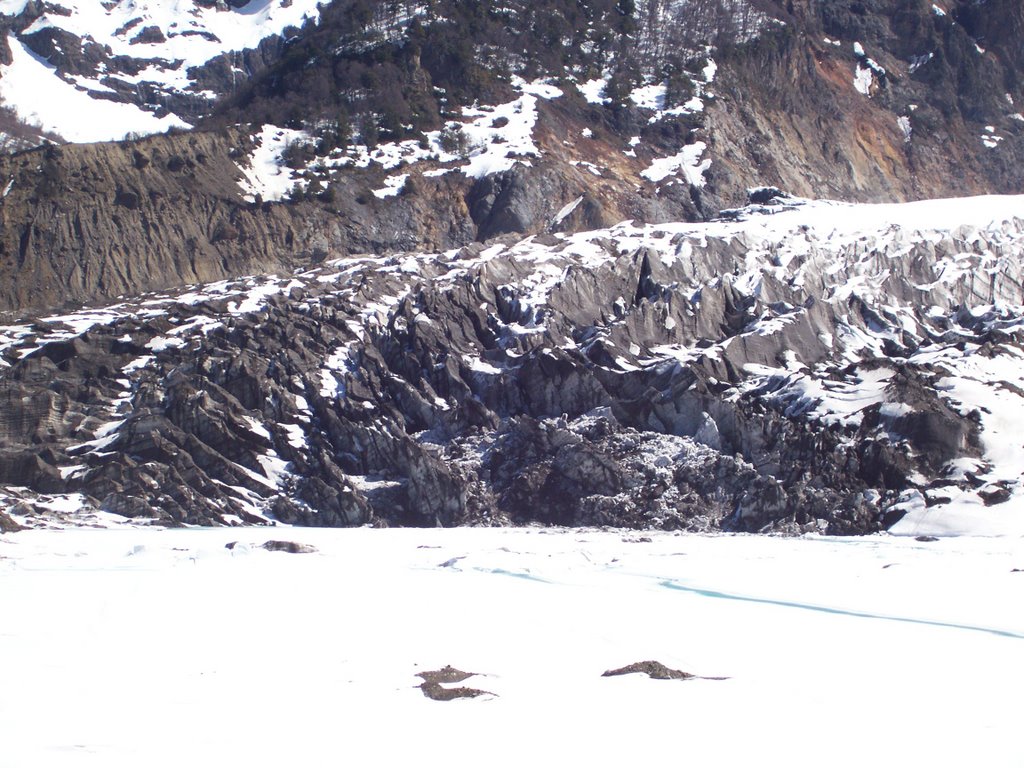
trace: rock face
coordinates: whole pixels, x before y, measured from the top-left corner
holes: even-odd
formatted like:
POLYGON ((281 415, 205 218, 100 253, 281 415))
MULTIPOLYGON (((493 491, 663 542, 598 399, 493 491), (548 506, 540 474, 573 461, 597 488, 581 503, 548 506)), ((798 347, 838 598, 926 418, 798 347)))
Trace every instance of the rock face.
POLYGON ((22 526, 17 523, 6 514, 0 512, 0 533, 13 533, 22 530, 22 526))
MULTIPOLYGON (((573 165, 588 150, 550 152, 538 162, 520 165, 477 179, 456 171, 437 176, 423 175, 440 164, 429 161, 401 194, 381 199, 371 191, 383 183, 380 168, 352 169, 334 179, 328 196, 296 203, 245 200, 241 184, 258 146, 247 132, 229 130, 210 133, 185 133, 122 143, 44 147, 0 159, 0 180, 6 179, 6 193, 0 200, 0 310, 46 310, 203 282, 316 264, 333 254, 449 249, 505 233, 534 234, 553 228, 597 228, 626 218, 683 219, 695 214, 688 196, 658 195, 653 188, 637 191, 629 174, 598 176, 573 165), (574 211, 558 219, 559 209, 576 199, 574 211)), ((541 140, 546 149, 556 143, 551 136, 541 140)))
POLYGON ((1019 201, 992 199, 972 213, 949 203, 884 208, 777 203, 732 214, 740 221, 703 225, 623 225, 582 234, 503 239, 440 254, 345 258, 285 276, 222 282, 71 315, 29 319, 2 329, 0 484, 19 521, 39 520, 73 496, 83 508, 174 525, 273 521, 324 526, 542 523, 698 530, 868 532, 952 508, 1017 498, 1024 457, 1001 438, 1007 426, 989 405, 996 400, 1019 414, 1021 333, 1023 221, 1011 215, 1019 201))
POLYGON ((257 204, 244 201, 239 183, 253 141, 244 132, 228 131, 217 133, 188 133, 119 144, 51 146, 0 159, 0 178, 6 179, 6 193, 0 203, 0 309, 45 309, 279 269, 322 260, 329 252, 413 248, 440 248, 471 238, 468 218, 458 200, 445 204, 442 179, 435 197, 397 201, 384 212, 371 200, 355 202, 355 179, 335 206, 257 204))
POLYGON ((1009 3, 930 2, 797 2, 777 14, 786 23, 745 46, 720 56, 720 75, 707 123, 716 162, 715 188, 728 193, 734 184, 771 185, 808 197, 881 202, 1000 192, 1015 193, 1021 187, 1013 168, 1020 162, 1022 123, 1015 71, 1021 62, 1019 45, 1010 42, 1006 32, 1024 24, 1024 10, 1009 3), (756 184, 749 178, 756 167, 756 184))
POLYGON ((52 146, 1 159, 7 192, 0 206, 0 270, 2 274, 1 307, 47 307, 220 278, 275 266, 280 258, 271 245, 280 226, 271 216, 255 218, 240 203, 234 178, 239 173, 229 156, 233 144, 227 136, 183 135, 129 145, 52 146), (224 235, 230 225, 234 238, 224 235))
POLYGON ((697 675, 667 667, 660 662, 654 661, 635 662, 624 667, 605 671, 601 676, 608 677, 640 673, 647 674, 651 679, 662 680, 680 680, 697 679, 697 675))

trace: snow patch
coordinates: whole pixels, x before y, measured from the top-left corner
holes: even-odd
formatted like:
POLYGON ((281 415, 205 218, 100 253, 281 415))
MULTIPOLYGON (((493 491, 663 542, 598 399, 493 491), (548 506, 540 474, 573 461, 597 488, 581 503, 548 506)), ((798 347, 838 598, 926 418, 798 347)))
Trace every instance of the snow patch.
POLYGON ((604 93, 608 82, 606 78, 600 78, 587 81, 577 86, 578 89, 588 103, 602 105, 609 103, 610 99, 604 96, 604 93))
POLYGON ((244 179, 239 184, 247 201, 254 202, 257 196, 264 201, 279 201, 285 198, 296 186, 303 187, 305 183, 294 169, 284 166, 282 156, 288 146, 296 142, 307 140, 308 136, 304 132, 265 124, 260 133, 253 137, 256 145, 246 164, 238 165, 244 179))
POLYGON ((384 180, 384 187, 373 190, 373 195, 379 199, 398 196, 402 192, 409 177, 409 174, 401 174, 388 177, 384 180))
POLYGON ((685 147, 677 154, 673 156, 654 160, 648 168, 641 172, 641 176, 655 183, 659 182, 672 175, 681 172, 688 183, 699 188, 705 187, 706 181, 704 174, 711 166, 711 159, 701 159, 706 148, 706 142, 698 141, 685 147))
POLYGON ((870 96, 872 86, 874 82, 873 72, 870 68, 858 63, 854 76, 853 83, 856 90, 866 96, 870 96))
POLYGON ((575 200, 561 208, 555 216, 553 220, 553 226, 557 226, 566 218, 574 212, 583 201, 583 196, 579 196, 575 200))
POLYGON ((8 65, 0 65, 0 102, 15 110, 22 120, 58 134, 69 141, 86 143, 121 139, 130 133, 158 133, 173 127, 187 128, 191 126, 172 114, 160 118, 135 106, 102 99, 95 99, 59 77, 54 67, 30 50, 14 35, 8 34, 7 41, 13 61, 8 65))

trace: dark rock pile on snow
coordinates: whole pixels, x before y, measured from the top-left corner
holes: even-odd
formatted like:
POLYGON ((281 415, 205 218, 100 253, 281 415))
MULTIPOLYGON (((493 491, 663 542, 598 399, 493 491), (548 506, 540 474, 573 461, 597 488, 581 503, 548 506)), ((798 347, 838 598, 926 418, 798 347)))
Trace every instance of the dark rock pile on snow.
POLYGON ((1022 218, 1018 197, 889 206, 804 205, 776 214, 733 214, 738 221, 692 225, 622 225, 592 232, 500 240, 441 253, 344 258, 289 275, 220 282, 67 315, 25 318, 0 330, 0 473, 4 507, 19 523, 122 517, 174 524, 231 524, 269 521, 326 526, 544 523, 698 530, 868 532, 896 525, 919 533, 972 519, 983 529, 1020 494, 1024 425, 1022 218))
POLYGON ((477 675, 474 673, 467 673, 448 665, 440 669, 420 672, 416 676, 422 679, 422 683, 418 686, 426 697, 438 701, 450 701, 461 698, 473 698, 484 695, 489 696, 495 696, 491 692, 473 688, 455 685, 477 675))

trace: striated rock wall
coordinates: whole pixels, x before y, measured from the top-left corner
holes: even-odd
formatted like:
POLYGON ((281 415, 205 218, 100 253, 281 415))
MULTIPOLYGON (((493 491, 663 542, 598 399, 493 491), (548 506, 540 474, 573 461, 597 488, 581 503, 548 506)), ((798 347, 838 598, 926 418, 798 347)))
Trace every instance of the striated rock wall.
POLYGON ((372 192, 384 175, 380 169, 348 169, 334 173, 328 196, 300 203, 247 203, 238 184, 250 161, 254 141, 242 130, 170 134, 128 142, 45 147, 0 158, 0 180, 6 193, 0 199, 0 310, 45 310, 251 274, 281 273, 344 254, 446 249, 507 233, 536 234, 553 228, 574 230, 606 226, 626 218, 669 220, 699 216, 686 190, 638 189, 635 180, 642 163, 622 156, 617 138, 584 142, 573 150, 563 145, 566 130, 578 135, 582 129, 570 110, 548 107, 537 137, 546 154, 541 161, 517 164, 510 170, 476 179, 454 172, 432 178, 422 174, 437 163, 422 163, 401 195, 379 199, 372 192), (609 160, 605 171, 597 175, 576 165, 580 158, 609 160), (579 197, 580 203, 571 214, 555 221, 559 210, 579 197))
POLYGON ((0 159, 0 174, 7 192, 0 202, 0 309, 47 309, 244 275, 280 271, 322 260, 329 253, 397 248, 442 248, 473 237, 464 204, 458 196, 445 196, 443 181, 436 198, 404 199, 390 206, 374 205, 372 197, 357 204, 354 183, 336 206, 245 203, 238 186, 239 164, 252 144, 242 132, 165 135, 135 142, 47 147, 0 159))

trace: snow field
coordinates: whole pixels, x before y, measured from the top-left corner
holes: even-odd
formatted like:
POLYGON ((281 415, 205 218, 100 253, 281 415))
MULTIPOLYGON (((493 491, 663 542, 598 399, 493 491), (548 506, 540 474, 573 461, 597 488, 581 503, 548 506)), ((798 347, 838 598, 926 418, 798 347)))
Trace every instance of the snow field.
POLYGON ((171 127, 190 127, 173 114, 160 118, 133 105, 95 98, 59 77, 54 68, 27 48, 24 44, 12 35, 7 36, 12 55, 12 64, 0 68, 0 102, 14 109, 20 118, 29 123, 57 133, 71 142, 93 142, 123 139, 127 133, 159 133, 171 127))
POLYGON ((1024 547, 1019 539, 958 539, 929 543, 883 537, 847 540, 677 536, 673 534, 550 530, 314 530, 253 529, 26 532, 0 541, 0 655, 0 722, 4 722, 4 766, 117 766, 201 764, 292 765, 589 765, 835 765, 1020 766, 1023 753, 1018 738, 1024 584, 1024 547), (480 674, 461 683, 496 695, 438 703, 422 696, 415 673, 447 665, 480 674), (646 659, 723 680, 655 681, 639 675, 602 679, 602 671, 646 659), (320 553, 300 555, 266 552, 255 547, 271 537, 313 543, 320 553))
MULTIPOLYGON (((92 97, 91 93, 112 90, 102 82, 108 75, 128 84, 151 84, 168 91, 195 92, 195 85, 187 71, 223 54, 257 47, 261 40, 319 17, 319 0, 252 0, 238 9, 207 7, 180 0, 117 0, 105 4, 91 0, 63 0, 58 7, 66 12, 46 11, 24 31, 27 35, 52 27, 106 47, 111 55, 152 60, 151 64, 134 75, 108 71, 103 63, 94 78, 67 75, 33 53, 13 35, 7 36, 14 60, 8 65, 0 65, 0 101, 15 110, 21 119, 57 133, 70 142, 120 141, 127 133, 151 134, 189 125, 173 114, 160 118, 136 106, 92 97), (162 40, 146 43, 136 40, 141 30, 152 27, 160 29, 162 40)), ((0 4, 0 14, 13 17, 24 11, 26 0, 3 0, 0 4)))

